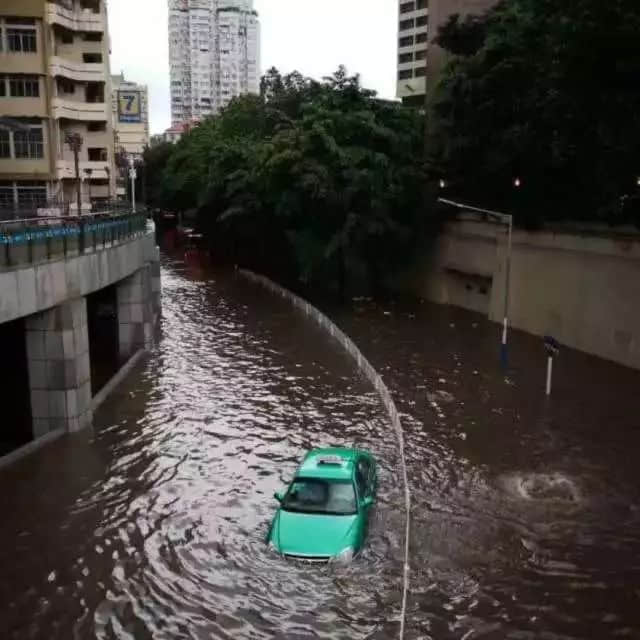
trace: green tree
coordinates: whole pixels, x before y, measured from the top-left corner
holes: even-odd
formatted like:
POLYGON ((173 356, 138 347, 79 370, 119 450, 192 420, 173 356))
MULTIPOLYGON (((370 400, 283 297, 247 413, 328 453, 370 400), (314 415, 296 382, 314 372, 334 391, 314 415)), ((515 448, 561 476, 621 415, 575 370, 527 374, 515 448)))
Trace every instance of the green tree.
POLYGON ((533 223, 562 218, 625 221, 640 172, 638 145, 640 134, 640 7, 635 0, 573 0, 564 3, 553 0, 511 0, 503 2, 481 19, 453 20, 439 33, 439 43, 454 56, 445 71, 433 103, 435 126, 430 164, 434 173, 446 174, 462 194, 477 201, 516 210, 520 222, 533 223), (520 191, 512 188, 516 177, 523 183, 520 191))
POLYGON ((162 193, 166 206, 180 210, 198 208, 200 225, 209 238, 214 252, 234 261, 287 278, 344 291, 348 287, 347 274, 361 281, 368 277, 372 287, 380 287, 386 274, 407 260, 418 241, 426 210, 423 201, 424 173, 422 163, 423 120, 419 114, 396 103, 378 100, 373 92, 361 87, 359 76, 350 76, 343 67, 320 83, 296 72, 283 76, 273 68, 262 78, 261 95, 236 98, 217 116, 203 121, 172 148, 163 171, 158 171, 156 192, 162 193))

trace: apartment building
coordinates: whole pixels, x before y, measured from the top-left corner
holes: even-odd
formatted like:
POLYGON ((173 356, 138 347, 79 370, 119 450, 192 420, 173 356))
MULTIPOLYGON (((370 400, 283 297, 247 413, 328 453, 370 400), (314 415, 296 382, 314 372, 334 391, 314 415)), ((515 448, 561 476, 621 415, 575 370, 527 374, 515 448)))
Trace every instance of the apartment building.
POLYGON ((469 15, 481 15, 497 4, 499 0, 430 0, 430 15, 431 29, 429 35, 429 61, 427 75, 427 84, 432 86, 437 82, 438 76, 446 63, 447 53, 435 43, 440 27, 446 24, 452 15, 458 14, 463 18, 469 15))
POLYGON ((136 162, 141 161, 145 149, 150 143, 148 92, 148 86, 125 80, 124 74, 111 76, 112 94, 112 110, 116 152, 124 153, 128 158, 132 158, 136 162))
POLYGON ((498 0, 399 0, 397 97, 401 98, 406 105, 425 106, 428 88, 436 85, 438 76, 446 62, 446 52, 435 44, 439 29, 456 13, 462 16, 482 14, 497 4, 498 0))
POLYGON ((216 113, 235 96, 245 93, 259 93, 260 62, 259 58, 260 38, 258 15, 253 9, 253 0, 169 0, 169 37, 172 125, 196 121, 216 113))
POLYGON ((415 106, 421 106, 425 105, 426 87, 429 16, 429 0, 399 0, 398 37, 397 97, 402 99, 405 104, 415 106))
POLYGON ((90 210, 90 203, 109 198, 113 192, 114 159, 107 19, 105 0, 1 0, 0 5, 0 208, 6 212, 32 212, 36 209, 52 211, 52 203, 66 205, 65 211, 78 212, 77 197, 78 178, 81 185, 81 211, 90 210), (71 142, 74 137, 80 145, 78 153, 79 173, 76 177, 75 158, 71 142))

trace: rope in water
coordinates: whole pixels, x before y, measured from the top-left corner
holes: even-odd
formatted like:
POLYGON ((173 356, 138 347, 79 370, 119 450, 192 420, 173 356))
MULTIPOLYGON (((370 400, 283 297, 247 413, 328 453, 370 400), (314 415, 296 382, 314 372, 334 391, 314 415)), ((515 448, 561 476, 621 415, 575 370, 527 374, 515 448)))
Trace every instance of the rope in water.
POLYGON ((353 341, 336 326, 327 316, 303 299, 264 276, 257 274, 248 270, 240 269, 239 273, 248 279, 287 299, 296 307, 312 318, 338 341, 356 361, 359 368, 376 389, 386 409, 397 438, 400 457, 400 464, 404 487, 404 498, 406 514, 405 542, 404 549, 402 601, 400 616, 400 626, 399 639, 403 640, 405 632, 407 603, 410 584, 410 528, 411 498, 406 463, 404 436, 404 432, 397 408, 389 390, 380 376, 360 351, 353 341))

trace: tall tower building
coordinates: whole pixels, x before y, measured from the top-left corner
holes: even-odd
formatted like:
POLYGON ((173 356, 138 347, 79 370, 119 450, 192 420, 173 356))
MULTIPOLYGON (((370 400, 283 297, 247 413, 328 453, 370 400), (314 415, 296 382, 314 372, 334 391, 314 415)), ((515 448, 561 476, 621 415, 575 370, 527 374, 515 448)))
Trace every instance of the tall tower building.
POLYGON ((258 15, 253 9, 253 0, 169 0, 169 35, 172 125, 176 126, 185 122, 196 121, 219 111, 235 96, 247 93, 259 93, 260 62, 259 58, 260 38, 258 15))
POLYGON ((20 215, 30 215, 38 211, 51 213, 60 204, 74 213, 79 213, 77 191, 80 182, 80 211, 87 211, 101 200, 114 196, 114 140, 111 112, 111 78, 109 70, 109 39, 105 0, 1 0, 0 5, 0 211, 0 217, 6 217, 12 211, 20 215), (77 175, 75 154, 72 147, 77 149, 77 175))
POLYGON ((435 44, 440 27, 444 25, 453 14, 462 16, 482 14, 497 4, 498 0, 398 0, 399 6, 398 31, 398 51, 397 96, 406 104, 425 107, 427 91, 437 83, 439 74, 446 61, 446 52, 435 44))

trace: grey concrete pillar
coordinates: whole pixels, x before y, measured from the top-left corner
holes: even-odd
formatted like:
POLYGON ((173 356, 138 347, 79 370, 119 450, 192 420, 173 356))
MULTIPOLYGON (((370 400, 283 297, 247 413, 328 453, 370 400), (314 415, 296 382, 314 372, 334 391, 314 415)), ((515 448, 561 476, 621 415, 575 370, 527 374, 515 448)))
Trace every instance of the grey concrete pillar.
POLYGON ((92 421, 91 402, 92 398, 86 298, 78 298, 46 311, 26 318, 26 337, 34 439, 59 429, 73 433, 90 425, 92 421))
POLYGON ((152 298, 152 286, 151 265, 147 264, 130 277, 120 282, 117 289, 119 336, 119 353, 121 361, 125 362, 140 349, 150 349, 153 343, 154 317, 152 298))

